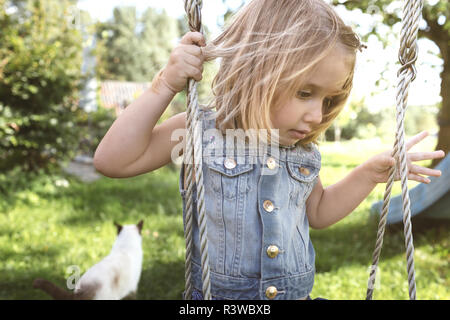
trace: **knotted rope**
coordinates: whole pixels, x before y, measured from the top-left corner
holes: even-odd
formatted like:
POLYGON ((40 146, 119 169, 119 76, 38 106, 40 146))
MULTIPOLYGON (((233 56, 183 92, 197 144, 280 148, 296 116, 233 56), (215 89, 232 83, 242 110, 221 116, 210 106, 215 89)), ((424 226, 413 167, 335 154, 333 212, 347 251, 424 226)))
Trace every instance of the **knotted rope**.
MULTIPOLYGON (((193 289, 191 276, 192 270, 193 235, 192 231, 193 215, 193 188, 195 183, 197 190, 197 210, 199 218, 200 244, 202 272, 202 286, 203 296, 205 300, 211 300, 210 286, 211 288, 209 262, 205 206, 204 199, 204 192, 202 166, 202 125, 200 120, 199 122, 197 83, 194 79, 189 79, 187 86, 187 119, 186 150, 184 154, 184 164, 186 165, 187 181, 188 183, 186 195, 186 218, 185 234, 186 248, 185 271, 185 299, 191 299, 193 289), (192 173, 194 167, 195 179, 194 181, 192 173)), ((185 9, 188 18, 190 30, 194 32, 203 32, 201 21, 201 16, 202 0, 185 0, 185 9)))
POLYGON ((406 250, 409 296, 411 300, 416 300, 416 291, 414 265, 414 250, 412 234, 411 222, 410 199, 407 185, 408 179, 408 172, 406 154, 404 126, 404 118, 407 105, 407 101, 410 84, 415 79, 416 75, 415 63, 418 55, 417 37, 423 4, 423 0, 406 0, 403 11, 402 25, 399 54, 399 59, 401 66, 398 72, 398 80, 396 102, 396 113, 397 125, 396 138, 392 155, 396 160, 397 167, 392 167, 389 173, 389 177, 384 195, 382 210, 378 228, 376 246, 373 255, 372 267, 370 273, 366 299, 368 300, 372 299, 373 292, 377 268, 381 250, 389 206, 392 187, 396 171, 399 170, 401 179, 403 206, 403 220, 406 250))

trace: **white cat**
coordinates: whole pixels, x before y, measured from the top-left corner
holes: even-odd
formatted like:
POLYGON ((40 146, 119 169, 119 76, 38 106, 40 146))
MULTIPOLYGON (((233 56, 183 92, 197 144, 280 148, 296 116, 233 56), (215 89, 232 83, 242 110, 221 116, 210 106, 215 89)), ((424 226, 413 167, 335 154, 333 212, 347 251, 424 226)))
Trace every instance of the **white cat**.
POLYGON ((122 226, 116 223, 118 230, 118 235, 116 240, 109 255, 86 271, 79 280, 73 292, 67 291, 44 279, 35 279, 32 287, 40 289, 46 292, 55 299, 64 300, 119 300, 125 298, 135 298, 142 268, 142 257, 143 259, 141 234, 143 223, 142 219, 137 225, 128 225, 122 226))

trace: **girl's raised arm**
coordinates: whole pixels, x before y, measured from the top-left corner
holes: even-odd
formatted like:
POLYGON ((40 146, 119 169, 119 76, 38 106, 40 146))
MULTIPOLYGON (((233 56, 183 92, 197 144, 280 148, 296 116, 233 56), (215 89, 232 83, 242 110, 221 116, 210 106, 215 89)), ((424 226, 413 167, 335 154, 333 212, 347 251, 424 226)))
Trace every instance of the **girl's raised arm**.
POLYGON ((173 130, 185 128, 186 113, 182 113, 174 116, 163 123, 154 127, 177 92, 182 91, 186 85, 188 77, 198 81, 202 80, 203 64, 204 60, 200 46, 205 46, 205 41, 201 33, 189 32, 181 40, 180 44, 172 51, 167 66, 156 76, 151 88, 130 104, 116 120, 110 128, 96 150, 94 158, 94 165, 97 170, 108 177, 121 178, 134 176, 154 170, 170 162, 172 150, 180 141, 171 141, 173 130))
MULTIPOLYGON (((354 169, 344 178, 336 183, 324 189, 319 179, 306 202, 307 213, 310 225, 314 228, 319 229, 327 227, 341 220, 353 211, 370 193, 378 183, 386 183, 389 177, 390 168, 396 164, 395 160, 391 155, 393 151, 389 150, 376 155, 354 169)), ((437 159, 444 157, 445 153, 441 150, 430 152, 411 152, 407 153, 408 179, 424 183, 430 183, 430 181, 426 176, 440 177, 442 171, 423 167, 413 164, 414 161, 437 159)), ((406 144, 406 151, 410 149, 416 144, 428 136, 428 132, 424 131, 413 137, 406 144)), ((399 180, 399 175, 394 179, 399 180)))

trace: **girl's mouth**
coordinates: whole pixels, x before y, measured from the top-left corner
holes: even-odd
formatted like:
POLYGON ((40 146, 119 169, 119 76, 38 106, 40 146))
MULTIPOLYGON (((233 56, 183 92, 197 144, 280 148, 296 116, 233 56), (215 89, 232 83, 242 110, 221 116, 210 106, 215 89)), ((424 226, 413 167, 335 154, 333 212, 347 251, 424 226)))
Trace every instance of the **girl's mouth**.
POLYGON ((309 132, 308 131, 298 130, 293 129, 288 131, 290 135, 296 139, 300 139, 298 140, 304 139, 309 132))

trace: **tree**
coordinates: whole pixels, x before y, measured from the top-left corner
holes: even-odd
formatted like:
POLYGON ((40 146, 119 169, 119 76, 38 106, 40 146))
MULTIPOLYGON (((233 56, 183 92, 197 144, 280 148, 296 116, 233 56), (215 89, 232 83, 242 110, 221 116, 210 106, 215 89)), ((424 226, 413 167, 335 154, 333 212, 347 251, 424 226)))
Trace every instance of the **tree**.
POLYGON ((0 0, 0 171, 0 183, 0 192, 10 182, 5 175, 12 170, 23 172, 34 172, 48 167, 68 158, 79 143, 80 132, 77 128, 76 123, 78 92, 82 82, 81 71, 81 34, 71 26, 69 10, 71 1, 47 0, 27 0, 11 2, 0 0))
POLYGON ((100 23, 97 27, 97 38, 100 39, 97 54, 99 62, 97 71, 101 79, 106 80, 114 80, 144 82, 151 81, 153 77, 164 65, 173 47, 173 43, 179 36, 176 20, 168 16, 164 10, 160 14, 153 8, 147 9, 142 15, 142 17, 138 17, 135 7, 119 7, 114 9, 114 16, 113 20, 105 23, 100 23))
POLYGON ((156 74, 165 65, 177 39, 180 35, 178 28, 177 21, 167 15, 164 9, 160 14, 154 8, 149 8, 144 13, 142 17, 143 30, 140 35, 141 43, 145 44, 146 56, 148 59, 146 62, 147 69, 148 74, 156 74))
MULTIPOLYGON (((441 75, 441 93, 442 102, 438 121, 440 128, 438 136, 437 150, 442 149, 447 153, 450 149, 450 49, 450 3, 447 1, 439 1, 433 5, 425 1, 423 12, 423 18, 426 23, 426 27, 419 29, 419 37, 428 39, 434 42, 440 50, 440 57, 443 61, 443 69, 441 75)), ((402 4, 398 1, 388 0, 332 0, 333 4, 340 6, 344 6, 348 9, 353 10, 359 9, 365 12, 370 13, 376 12, 382 16, 384 25, 392 26, 401 21, 402 12, 401 11, 401 6, 395 6, 392 4, 402 4)), ((377 30, 379 26, 375 25, 366 36, 373 34, 378 35, 377 30)), ((439 161, 435 161, 435 164, 439 161)))
POLYGON ((99 65, 101 68, 99 72, 100 77, 112 80, 133 81, 142 81, 142 61, 143 59, 141 46, 136 33, 138 21, 135 7, 121 7, 114 9, 113 20, 109 22, 99 25, 99 29, 100 38, 99 45, 104 45, 104 50, 100 51, 101 55, 99 65))

